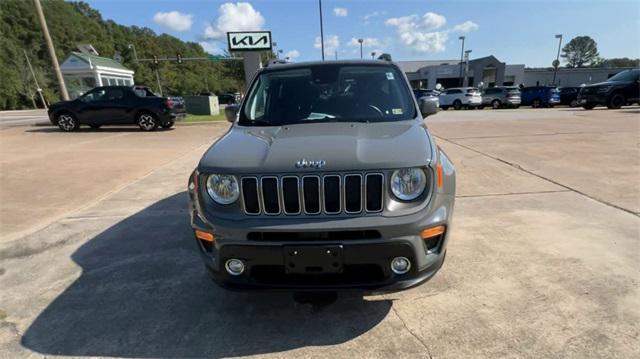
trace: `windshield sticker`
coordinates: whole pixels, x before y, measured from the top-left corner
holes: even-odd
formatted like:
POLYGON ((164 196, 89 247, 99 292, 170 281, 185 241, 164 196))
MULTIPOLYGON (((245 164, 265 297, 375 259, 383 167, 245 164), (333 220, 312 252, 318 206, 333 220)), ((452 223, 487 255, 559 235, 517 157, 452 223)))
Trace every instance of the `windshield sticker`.
POLYGON ((400 108, 395 108, 391 110, 394 115, 401 115, 403 114, 403 110, 400 108))
POLYGON ((386 78, 389 80, 394 80, 394 76, 392 72, 386 72, 386 78))

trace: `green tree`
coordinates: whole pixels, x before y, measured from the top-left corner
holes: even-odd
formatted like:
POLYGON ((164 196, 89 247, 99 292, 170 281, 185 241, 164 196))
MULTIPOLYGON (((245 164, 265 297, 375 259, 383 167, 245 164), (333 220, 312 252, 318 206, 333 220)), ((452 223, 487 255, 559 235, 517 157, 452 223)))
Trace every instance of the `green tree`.
POLYGON ((561 57, 566 61, 567 67, 574 68, 593 66, 597 64, 599 59, 599 54, 597 48, 597 43, 590 36, 579 36, 574 38, 562 48, 562 53, 561 57))
POLYGON ((640 59, 626 58, 618 58, 604 59, 600 62, 599 67, 633 67, 640 68, 640 59))
MULTIPOLYGON (((198 43, 186 42, 166 34, 158 35, 148 28, 133 26, 123 26, 111 20, 104 20, 99 12, 83 2, 66 2, 62 0, 42 1, 43 9, 55 47, 58 60, 62 63, 72 51, 77 51, 77 44, 92 44, 102 56, 112 58, 117 52, 122 55, 123 65, 135 71, 135 83, 147 85, 157 90, 154 68, 151 62, 136 62, 133 49, 130 45, 134 45, 139 59, 150 58, 155 55, 161 58, 174 58, 178 52, 185 57, 204 57, 208 55, 198 43)), ((49 102, 59 101, 58 89, 32 1, 18 0, 0 0, 0 95, 0 110, 32 108, 35 85, 26 66, 23 51, 27 52, 45 96, 49 102)), ((211 62, 207 61, 187 61, 179 65, 173 60, 160 63, 159 69, 164 95, 190 95, 208 90, 216 92, 240 92, 244 86, 243 72, 238 70, 238 61, 211 62)))

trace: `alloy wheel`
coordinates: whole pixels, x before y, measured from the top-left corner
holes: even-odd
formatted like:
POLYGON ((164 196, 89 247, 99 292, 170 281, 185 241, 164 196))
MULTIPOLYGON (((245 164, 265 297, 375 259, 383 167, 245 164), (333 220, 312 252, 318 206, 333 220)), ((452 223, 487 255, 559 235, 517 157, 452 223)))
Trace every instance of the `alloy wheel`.
POLYGON ((77 126, 76 121, 71 115, 65 114, 63 114, 58 117, 58 125, 62 130, 67 131, 73 131, 76 127, 77 126))
POLYGON ((139 116, 139 118, 138 123, 141 128, 146 131, 150 131, 156 128, 156 122, 154 117, 148 114, 143 114, 139 116))

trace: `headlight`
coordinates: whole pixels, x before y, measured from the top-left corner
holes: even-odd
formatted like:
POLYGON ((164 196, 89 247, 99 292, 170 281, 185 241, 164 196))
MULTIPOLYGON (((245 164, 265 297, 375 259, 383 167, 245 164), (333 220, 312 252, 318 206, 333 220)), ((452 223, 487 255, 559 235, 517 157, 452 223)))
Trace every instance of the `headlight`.
POLYGON ((391 191, 399 200, 408 201, 413 200, 420 196, 424 192, 426 185, 426 173, 420 168, 409 168, 407 169, 402 169, 394 171, 391 177, 391 191))
POLYGON ((206 185, 208 194, 217 203, 225 205, 235 202, 239 196, 239 185, 235 176, 229 175, 213 174, 208 177, 206 185))

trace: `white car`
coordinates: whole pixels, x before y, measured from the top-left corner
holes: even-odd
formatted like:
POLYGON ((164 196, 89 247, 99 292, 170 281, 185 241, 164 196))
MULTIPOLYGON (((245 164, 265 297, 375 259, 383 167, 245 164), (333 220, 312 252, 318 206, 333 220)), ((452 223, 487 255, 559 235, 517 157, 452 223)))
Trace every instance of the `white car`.
POLYGON ((481 106, 482 102, 482 97, 480 92, 477 88, 469 87, 463 87, 459 88, 451 88, 441 93, 439 97, 440 106, 443 110, 447 110, 450 106, 457 110, 464 108, 475 108, 481 106))

